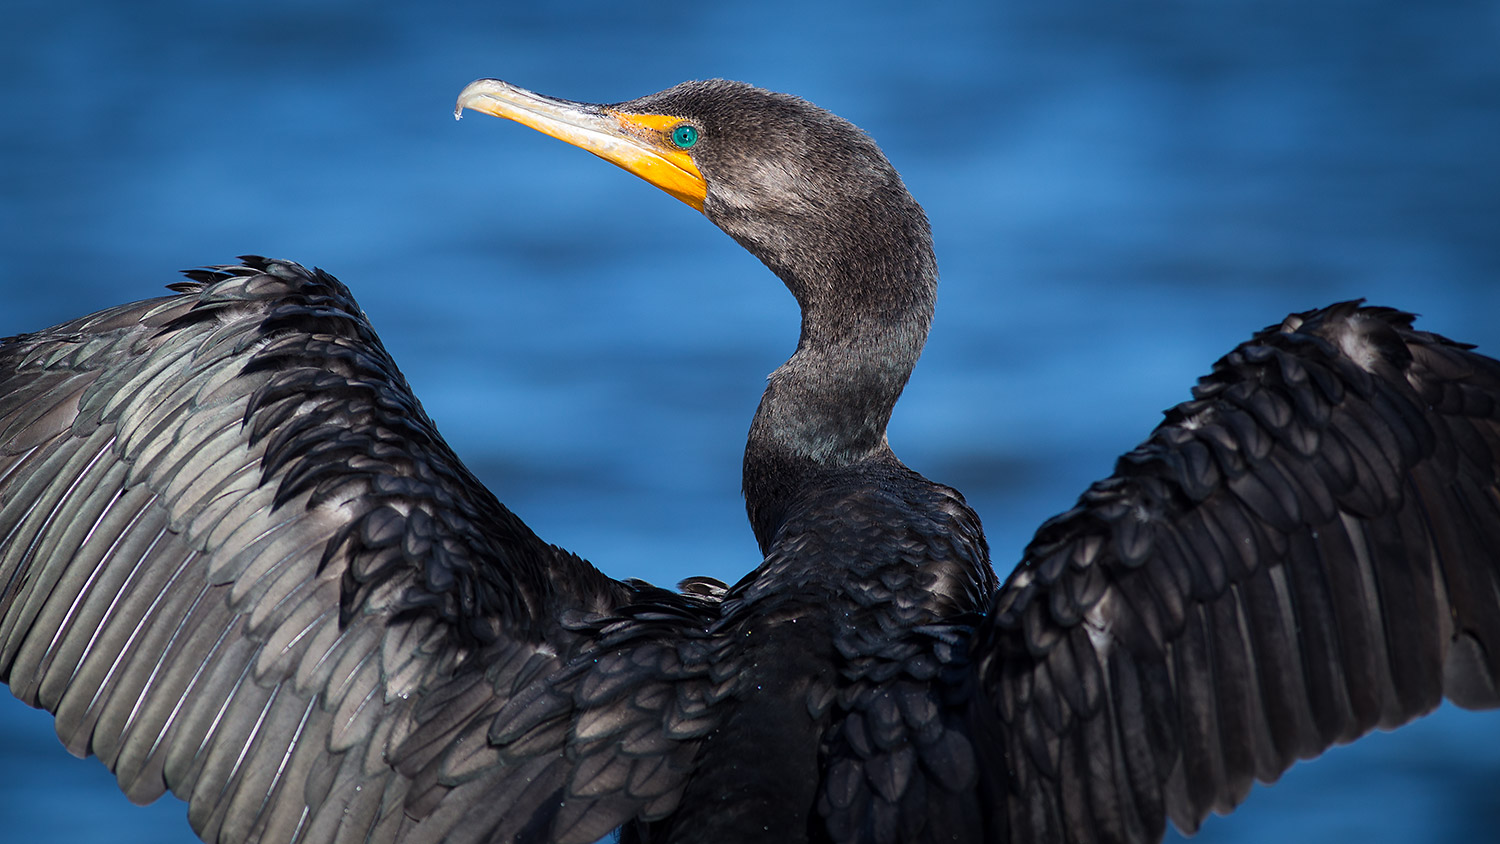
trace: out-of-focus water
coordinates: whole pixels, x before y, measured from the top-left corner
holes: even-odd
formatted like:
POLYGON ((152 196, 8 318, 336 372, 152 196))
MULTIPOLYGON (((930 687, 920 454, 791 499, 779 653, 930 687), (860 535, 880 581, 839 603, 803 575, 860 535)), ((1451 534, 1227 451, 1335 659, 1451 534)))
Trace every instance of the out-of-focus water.
MULTIPOLYGON (((581 152, 507 122, 448 117, 456 92, 473 77, 498 76, 555 96, 622 101, 691 77, 726 76, 802 95, 859 123, 880 142, 931 216, 944 275, 934 336, 892 424, 891 441, 910 466, 964 490, 985 519, 998 568, 1007 572, 1033 528, 1098 477, 1231 345, 1290 311, 1360 296, 1423 313, 1423 326, 1500 352, 1500 6, 1483 2, 961 3, 572 4, 554 11, 489 3, 386 4, 268 0, 251 4, 9 1, 0 17, 0 335, 40 327, 114 303, 156 294, 177 269, 260 252, 320 265, 348 281, 453 447, 540 535, 589 557, 610 573, 668 583, 697 572, 732 580, 758 562, 738 494, 740 448, 764 376, 792 350, 796 307, 770 273, 683 204, 581 152)), ((1500 716, 1448 711, 1298 767, 1228 820, 1210 820, 1199 841, 1491 841, 1500 818, 1500 716)), ((68 758, 45 717, 4 697, 0 710, 0 839, 91 843, 191 841, 180 802, 130 808, 99 763, 68 758)))

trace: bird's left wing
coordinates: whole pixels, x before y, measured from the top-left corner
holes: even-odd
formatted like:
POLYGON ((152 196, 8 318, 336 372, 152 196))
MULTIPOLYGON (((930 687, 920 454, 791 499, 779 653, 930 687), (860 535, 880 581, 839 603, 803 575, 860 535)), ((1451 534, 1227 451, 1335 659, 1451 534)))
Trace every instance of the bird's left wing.
POLYGON ((985 702, 977 716, 982 751, 994 754, 987 774, 995 820, 1014 842, 1156 842, 1168 820, 1193 831, 1209 811, 1227 812, 1243 799, 1253 780, 1272 781, 1291 764, 1379 727, 1393 727, 1435 708, 1445 696, 1468 708, 1500 706, 1500 363, 1413 328, 1409 315, 1348 303, 1287 318, 1227 355, 1145 443, 1119 460, 1114 477, 1094 485, 1072 510, 1043 525, 977 633, 974 656, 985 702))
POLYGON ((671 804, 681 766, 659 764, 676 746, 630 701, 665 650, 623 645, 613 660, 584 660, 595 685, 573 697, 584 669, 562 670, 595 635, 580 626, 629 602, 642 588, 612 581, 579 559, 541 541, 472 477, 441 440, 345 287, 327 274, 279 262, 247 258, 245 265, 194 272, 173 297, 119 307, 43 332, 0 341, 0 676, 22 700, 56 713, 58 733, 72 752, 98 754, 133 800, 148 801, 170 789, 187 800, 193 829, 210 842, 429 840, 456 832, 475 840, 532 821, 532 838, 592 841, 598 831, 569 827, 599 800, 614 800, 600 824, 671 804), (632 760, 590 756, 622 730, 632 730, 632 760), (569 734, 578 709, 591 707, 593 719, 569 734))

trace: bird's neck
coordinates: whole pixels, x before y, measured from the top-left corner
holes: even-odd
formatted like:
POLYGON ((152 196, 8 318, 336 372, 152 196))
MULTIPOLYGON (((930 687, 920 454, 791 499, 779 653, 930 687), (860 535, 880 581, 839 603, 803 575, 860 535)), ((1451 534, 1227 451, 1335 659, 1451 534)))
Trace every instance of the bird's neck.
POLYGON ((785 516, 805 492, 826 485, 831 473, 846 472, 873 461, 896 461, 885 439, 890 415, 923 349, 933 315, 936 287, 936 266, 923 217, 918 219, 920 231, 902 231, 854 244, 859 254, 823 252, 817 266, 785 266, 766 259, 802 304, 802 329, 796 353, 772 374, 751 426, 745 457, 744 491, 749 515, 762 551, 768 548, 785 516))

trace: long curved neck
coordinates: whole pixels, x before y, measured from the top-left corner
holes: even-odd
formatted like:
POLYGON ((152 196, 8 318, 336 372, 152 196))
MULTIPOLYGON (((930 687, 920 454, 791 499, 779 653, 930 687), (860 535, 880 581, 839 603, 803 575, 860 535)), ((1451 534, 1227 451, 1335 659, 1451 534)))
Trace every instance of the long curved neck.
POLYGON ((767 549, 788 510, 806 490, 819 487, 831 473, 870 461, 895 460, 886 441, 886 428, 893 409, 924 347, 934 311, 937 273, 927 222, 919 206, 902 190, 901 202, 889 203, 886 213, 820 231, 815 223, 799 226, 801 249, 779 254, 763 246, 752 248, 784 281, 802 306, 802 328, 797 350, 771 377, 751 426, 744 462, 744 492, 751 522, 763 551, 767 549))

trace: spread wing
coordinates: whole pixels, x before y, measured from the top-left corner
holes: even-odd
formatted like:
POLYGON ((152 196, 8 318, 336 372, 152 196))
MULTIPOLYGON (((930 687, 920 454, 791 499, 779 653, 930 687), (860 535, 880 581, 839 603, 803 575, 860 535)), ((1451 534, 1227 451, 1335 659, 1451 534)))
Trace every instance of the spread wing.
MULTIPOLYGON (((443 442, 343 285, 318 271, 252 257, 241 266, 194 272, 175 296, 116 308, 40 333, 0 341, 0 676, 24 702, 55 712, 59 734, 72 753, 99 755, 132 799, 146 802, 169 790, 188 800, 190 822, 203 839, 226 842, 479 840, 530 821, 532 837, 588 841, 632 815, 664 813, 680 791, 686 738, 703 730, 670 706, 643 707, 666 651, 614 624, 615 659, 598 659, 600 618, 628 609, 649 587, 619 583, 538 538, 475 480, 443 442), (635 757, 616 759, 620 731, 630 731, 635 757)), ((692 624, 696 605, 682 598, 677 616, 692 624)))
POLYGON ((1043 525, 977 636, 978 675, 988 700, 980 717, 995 727, 992 770, 999 823, 1013 842, 1158 841, 1167 819, 1192 832, 1209 811, 1227 812, 1243 799, 1254 780, 1272 781, 1293 763, 1377 728, 1397 726, 1436 707, 1446 697, 1468 708, 1500 705, 1500 364, 1435 335, 1412 330, 1409 315, 1350 303, 1287 318, 1224 358, 1145 443, 1119 460, 1114 477, 1094 485, 1072 510, 1043 525))

